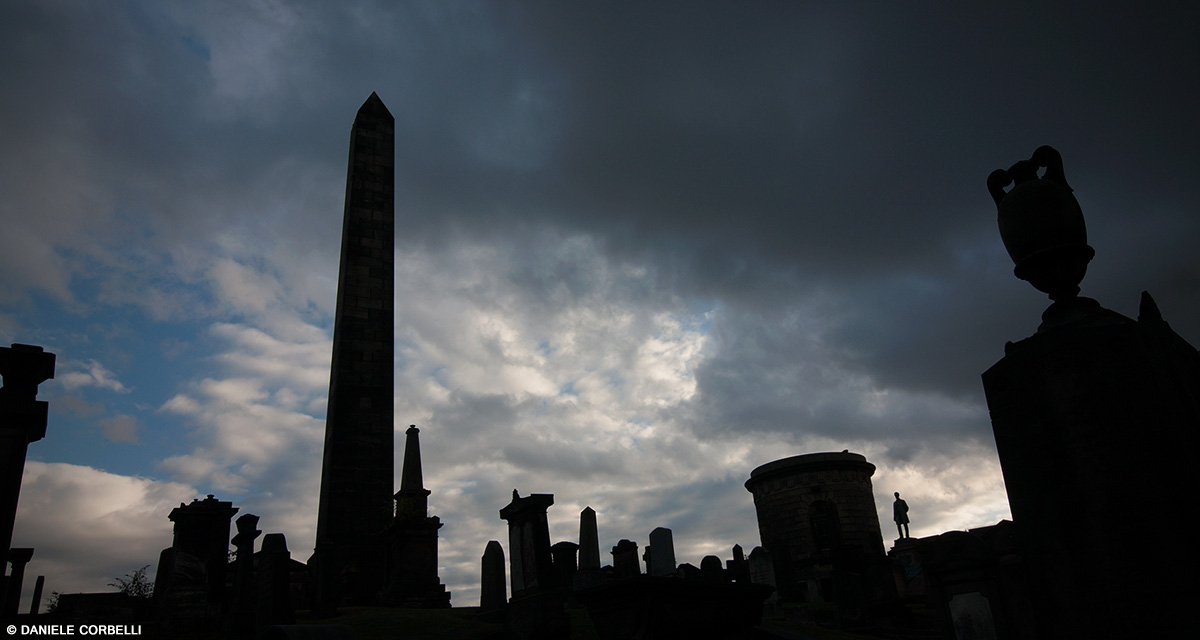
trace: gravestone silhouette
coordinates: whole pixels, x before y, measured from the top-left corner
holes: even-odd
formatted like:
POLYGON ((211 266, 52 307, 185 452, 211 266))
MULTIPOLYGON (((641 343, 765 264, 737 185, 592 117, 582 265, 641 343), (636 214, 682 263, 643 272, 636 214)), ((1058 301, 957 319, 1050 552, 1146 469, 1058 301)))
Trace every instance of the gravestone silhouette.
POLYGON ((673 535, 671 529, 663 527, 657 527, 649 534, 647 550, 649 554, 647 565, 647 574, 657 576, 666 576, 673 575, 676 570, 676 560, 673 541, 673 535))
POLYGON ((553 564, 546 509, 553 504, 553 494, 532 494, 522 499, 514 488, 511 503, 500 510, 500 517, 508 523, 511 594, 508 606, 506 630, 509 636, 529 640, 549 640, 568 637, 570 626, 565 610, 565 597, 559 586, 559 576, 553 564))
POLYGON ((222 621, 221 617, 226 607, 226 575, 231 519, 238 510, 231 502, 221 501, 210 494, 203 500, 195 499, 190 503, 182 503, 167 516, 173 523, 173 545, 161 552, 156 573, 153 600, 158 617, 164 628, 177 630, 199 628, 216 630, 222 621))
POLYGON ((638 563, 637 550, 638 546, 636 542, 626 539, 620 539, 618 544, 612 547, 611 552, 613 559, 613 573, 616 578, 623 578, 635 576, 642 574, 638 563))
POLYGON ((4 600, 2 613, 7 620, 18 614, 20 598, 23 586, 25 567, 32 558, 34 552, 34 548, 9 548, 8 561, 13 567, 6 583, 7 592, 4 600))
POLYGON ((235 521, 237 532, 231 541, 236 550, 235 560, 233 564, 234 576, 233 585, 226 625, 226 635, 230 638, 255 638, 256 589, 254 559, 254 542, 263 531, 257 529, 259 517, 252 514, 244 514, 235 521))
POLYGON ((486 622, 504 622, 507 605, 507 590, 504 552, 500 542, 491 539, 486 546, 485 551, 481 559, 481 574, 480 619, 486 622))
POLYGON ((47 424, 48 402, 36 400, 38 385, 54 376, 55 354, 44 352, 43 347, 23 344, 12 344, 11 347, 0 347, 0 374, 3 378, 3 385, 0 389, 0 607, 6 601, 7 581, 3 575, 8 565, 8 559, 28 445, 45 437, 47 424))
POLYGON ((600 557, 596 512, 588 505, 580 512, 579 555, 578 562, 580 571, 591 570, 600 570, 600 557))
POLYGON ((269 533, 264 536, 255 571, 256 592, 255 597, 256 613, 255 617, 257 636, 261 636, 268 627, 276 625, 291 625, 296 621, 290 595, 292 562, 285 535, 281 533, 269 533))

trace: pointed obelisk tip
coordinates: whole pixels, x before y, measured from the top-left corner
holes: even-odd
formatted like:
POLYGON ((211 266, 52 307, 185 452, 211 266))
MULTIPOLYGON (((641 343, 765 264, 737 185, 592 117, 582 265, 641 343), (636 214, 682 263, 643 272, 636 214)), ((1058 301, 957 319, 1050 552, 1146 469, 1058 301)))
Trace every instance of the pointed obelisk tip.
POLYGON ((359 114, 375 112, 386 114, 391 118, 391 113, 376 92, 372 92, 360 108, 358 112, 359 114))
POLYGON ((423 490, 423 478, 418 433, 418 429, 413 425, 406 432, 406 440, 401 477, 401 490, 423 490))

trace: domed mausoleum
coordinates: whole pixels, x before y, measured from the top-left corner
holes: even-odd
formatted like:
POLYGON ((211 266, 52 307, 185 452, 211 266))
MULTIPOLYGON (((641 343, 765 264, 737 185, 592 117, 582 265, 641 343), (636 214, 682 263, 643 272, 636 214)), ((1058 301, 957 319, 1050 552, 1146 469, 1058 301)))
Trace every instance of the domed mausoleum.
POLYGON ((771 555, 780 597, 786 600, 805 601, 835 600, 840 576, 884 556, 882 537, 872 489, 871 477, 876 468, 861 455, 844 451, 840 453, 816 453, 793 456, 765 464, 753 470, 744 487, 753 494, 762 545, 771 555))

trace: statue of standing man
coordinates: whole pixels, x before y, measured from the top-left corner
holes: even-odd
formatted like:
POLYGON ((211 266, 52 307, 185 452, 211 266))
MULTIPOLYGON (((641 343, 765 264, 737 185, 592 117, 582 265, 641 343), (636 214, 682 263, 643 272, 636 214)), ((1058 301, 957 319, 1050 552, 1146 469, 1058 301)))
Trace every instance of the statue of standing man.
POLYGON ((909 521, 908 512, 909 508, 906 502, 900 498, 900 493, 894 492, 895 500, 893 504, 893 518, 897 526, 899 534, 901 539, 909 538, 909 521))

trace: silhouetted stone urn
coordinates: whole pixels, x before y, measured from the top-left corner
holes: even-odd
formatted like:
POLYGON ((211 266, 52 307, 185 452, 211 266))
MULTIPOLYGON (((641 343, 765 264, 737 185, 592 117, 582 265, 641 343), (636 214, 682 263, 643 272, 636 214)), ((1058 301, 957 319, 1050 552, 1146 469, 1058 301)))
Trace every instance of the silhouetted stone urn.
POLYGON ((1017 277, 1030 283, 1057 303, 1069 301, 1078 295, 1080 283, 1095 252, 1087 243, 1086 229, 1081 208, 1065 179, 1060 153, 1050 146, 1040 146, 1029 159, 1017 162, 1008 170, 999 169, 988 175, 988 188, 997 205, 999 229, 1004 244, 1015 264, 1014 272, 1017 277), (1038 175, 1039 169, 1045 169, 1042 175, 1038 175), (1012 189, 1004 191, 1012 183, 1012 189))

